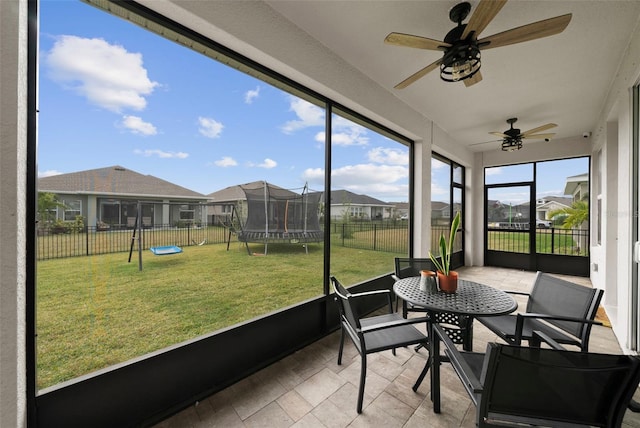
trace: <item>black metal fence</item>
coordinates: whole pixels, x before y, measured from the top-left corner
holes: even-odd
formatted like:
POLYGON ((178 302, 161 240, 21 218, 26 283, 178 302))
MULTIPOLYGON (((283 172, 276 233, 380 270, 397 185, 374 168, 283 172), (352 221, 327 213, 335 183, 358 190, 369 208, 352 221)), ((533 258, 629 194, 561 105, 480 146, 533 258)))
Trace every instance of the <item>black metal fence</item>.
MULTIPOLYGON (((588 230, 582 229, 542 228, 536 230, 536 246, 535 251, 539 254, 551 254, 585 256, 589 256, 589 242, 588 230)), ((487 248, 494 251, 501 251, 530 254, 529 230, 517 227, 515 228, 489 228, 487 248)))
MULTIPOLYGON (((140 231, 135 229, 103 230, 93 227, 86 227, 80 230, 68 230, 64 233, 44 228, 39 229, 37 241, 37 256, 38 260, 94 255, 130 251, 132 244, 134 251, 138 249, 138 237, 144 250, 154 246, 176 245, 182 247, 197 245, 226 243, 229 238, 229 229, 219 226, 196 227, 190 224, 180 228, 173 225, 155 225, 140 231)), ((371 222, 331 223, 332 244, 350 248, 408 254, 409 231, 407 222, 371 222)), ((589 255, 588 230, 549 229, 537 229, 536 246, 537 253, 576 255, 585 256, 589 255)), ((490 228, 488 235, 488 249, 492 250, 525 253, 529 253, 528 230, 518 230, 499 228, 490 228)), ((442 232, 448 234, 448 228, 432 226, 432 246, 437 245, 437 240, 442 232)), ((236 236, 230 238, 235 241, 236 236)))
POLYGON ((408 254, 408 227, 407 222, 365 222, 343 223, 331 223, 332 244, 350 248, 364 249, 378 251, 382 251, 403 254, 408 254))
POLYGON ((170 225, 156 225, 141 230, 124 228, 116 230, 110 229, 106 230, 93 227, 86 227, 79 231, 67 230, 63 233, 47 228, 38 229, 37 246, 37 259, 39 260, 104 254, 130 251, 132 244, 134 251, 138 249, 139 242, 144 250, 154 246, 166 246, 170 245, 185 246, 208 244, 217 244, 226 242, 228 229, 216 226, 200 227, 191 226, 181 227, 170 225))
MULTIPOLYGON (((229 229, 221 226, 213 226, 199 227, 187 224, 184 228, 173 225, 156 225, 140 230, 129 228, 114 228, 104 229, 93 227, 85 227, 78 230, 68 229, 61 230, 42 228, 38 229, 37 248, 37 259, 42 260, 71 257, 86 256, 130 251, 132 245, 135 252, 138 248, 138 237, 144 250, 154 246, 163 246, 174 245, 182 247, 207 244, 223 244, 229 240, 229 229)), ((337 223, 331 224, 332 244, 352 248, 399 253, 404 254, 408 253, 408 226, 406 221, 394 222, 369 222, 337 223)), ((236 235, 232 235, 230 240, 237 241, 236 235)))

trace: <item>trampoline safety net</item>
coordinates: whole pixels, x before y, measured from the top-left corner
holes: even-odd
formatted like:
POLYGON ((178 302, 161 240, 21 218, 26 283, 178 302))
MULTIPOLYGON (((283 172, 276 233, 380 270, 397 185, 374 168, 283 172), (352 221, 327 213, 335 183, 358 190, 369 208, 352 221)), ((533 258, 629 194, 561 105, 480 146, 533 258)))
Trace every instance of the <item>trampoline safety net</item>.
POLYGON ((295 243, 323 242, 323 233, 320 228, 318 212, 322 192, 309 193, 306 184, 301 194, 263 182, 263 186, 255 187, 241 186, 246 196, 247 206, 246 219, 238 235, 238 239, 243 242, 266 243, 272 242, 295 243))

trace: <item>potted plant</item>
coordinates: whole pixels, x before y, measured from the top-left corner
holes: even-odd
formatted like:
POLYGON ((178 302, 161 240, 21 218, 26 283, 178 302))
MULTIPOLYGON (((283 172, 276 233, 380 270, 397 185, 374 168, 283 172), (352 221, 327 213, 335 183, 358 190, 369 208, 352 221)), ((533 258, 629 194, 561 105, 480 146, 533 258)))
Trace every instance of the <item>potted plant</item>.
POLYGON ((445 238, 444 233, 441 234, 439 242, 440 255, 438 259, 430 250, 429 256, 436 268, 440 290, 447 293, 454 293, 457 289, 457 280, 458 276, 457 272, 451 270, 451 256, 455 239, 460 222, 460 212, 457 212, 452 222, 448 242, 445 238))

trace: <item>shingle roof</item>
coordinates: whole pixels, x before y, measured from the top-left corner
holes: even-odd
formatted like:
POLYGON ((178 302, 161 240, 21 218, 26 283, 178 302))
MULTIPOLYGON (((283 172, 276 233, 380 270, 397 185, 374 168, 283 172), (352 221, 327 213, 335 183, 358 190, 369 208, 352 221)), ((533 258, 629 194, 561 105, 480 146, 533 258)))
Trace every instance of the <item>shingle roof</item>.
MULTIPOLYGON (((331 204, 338 204, 373 205, 377 206, 386 205, 394 205, 379 200, 375 198, 371 197, 367 195, 356 194, 352 192, 345 190, 336 190, 331 192, 331 204)), ((320 200, 324 201, 324 197, 320 200)))
POLYGON ((120 166, 108 167, 38 178, 38 190, 55 193, 94 194, 145 197, 157 197, 192 198, 205 199, 204 195, 150 175, 144 175, 120 166))

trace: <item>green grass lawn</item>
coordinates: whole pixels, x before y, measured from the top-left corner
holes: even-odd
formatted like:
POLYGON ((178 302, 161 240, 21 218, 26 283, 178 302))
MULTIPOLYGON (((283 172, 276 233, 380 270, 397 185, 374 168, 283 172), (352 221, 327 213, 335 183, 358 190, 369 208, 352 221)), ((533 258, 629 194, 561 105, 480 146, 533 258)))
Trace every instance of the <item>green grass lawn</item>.
MULTIPOLYGON (((545 229, 536 231, 536 252, 543 254, 559 254, 580 255, 586 255, 586 249, 581 249, 579 254, 574 250, 577 248, 577 242, 575 241, 571 230, 556 229, 553 234, 553 241, 551 230, 545 229)), ((489 234, 489 242, 488 249, 496 251, 505 251, 523 253, 529 253, 529 232, 491 231, 489 234)))
MULTIPOLYGON (((221 329, 323 294, 323 244, 309 244, 309 255, 301 245, 269 244, 267 256, 249 256, 244 246, 234 242, 226 252, 226 244, 185 247, 182 254, 155 256, 149 251, 143 252, 143 270, 139 272, 137 252, 128 264, 128 252, 94 256, 47 260, 37 262, 37 382, 40 389, 221 329)), ((394 253, 337 247, 332 248, 332 272, 345 284, 352 284, 393 270, 394 253)), ((251 244, 252 252, 264 253, 263 245, 251 244)))

